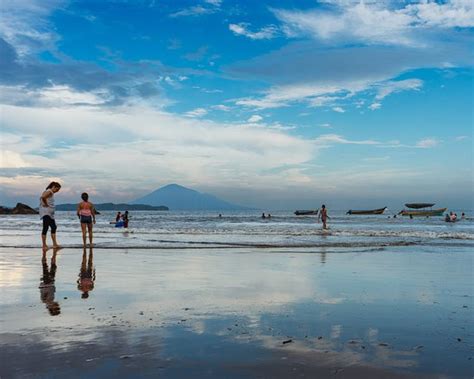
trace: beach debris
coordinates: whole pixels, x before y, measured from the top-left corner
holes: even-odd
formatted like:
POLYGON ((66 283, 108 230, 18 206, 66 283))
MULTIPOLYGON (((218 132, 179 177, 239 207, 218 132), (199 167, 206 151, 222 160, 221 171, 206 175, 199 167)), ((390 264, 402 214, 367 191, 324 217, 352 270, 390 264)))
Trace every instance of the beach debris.
POLYGON ((132 355, 123 355, 118 358, 122 359, 128 359, 132 358, 132 355))
POLYGON ((186 307, 183 309, 186 311, 190 310, 190 308, 186 307))
POLYGON ((347 343, 352 344, 358 344, 359 342, 355 340, 351 340, 347 343))
POLYGON ((286 344, 291 343, 294 341, 292 339, 288 339, 288 340, 283 341, 282 344, 286 344))
POLYGON ((318 336, 318 340, 321 340, 323 337, 322 336, 318 336))
POLYGON ((463 340, 461 338, 457 338, 457 341, 460 342, 463 340))
POLYGON ((65 300, 69 298, 67 297, 62 298, 65 299, 65 300))
POLYGON ((144 313, 145 312, 141 311, 140 310, 139 315, 144 315, 144 313))
POLYGON ((463 308, 468 308, 468 306, 467 305, 463 305, 463 308))
POLYGON ((386 347, 389 345, 386 343, 379 343, 378 345, 381 346, 386 347))

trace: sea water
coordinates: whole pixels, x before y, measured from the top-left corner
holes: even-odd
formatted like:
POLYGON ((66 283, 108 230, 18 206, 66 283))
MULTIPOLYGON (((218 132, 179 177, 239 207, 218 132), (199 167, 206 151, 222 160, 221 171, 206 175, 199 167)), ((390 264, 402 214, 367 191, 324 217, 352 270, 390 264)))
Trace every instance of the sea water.
MULTIPOLYGON (((444 249, 453 246, 470 248, 474 247, 474 219, 469 217, 454 223, 446 223, 441 216, 426 218, 410 218, 399 216, 394 218, 392 214, 376 215, 347 215, 342 211, 329 211, 328 230, 322 230, 322 224, 318 222, 317 216, 296 216, 290 211, 273 212, 270 218, 263 219, 258 211, 221 212, 215 211, 202 211, 186 212, 131 211, 129 228, 116 228, 114 223, 116 211, 103 211, 97 218, 97 222, 94 226, 94 243, 97 248, 209 248, 218 247, 237 248, 241 247, 309 249, 317 251, 329 249, 333 251, 380 249, 390 246, 429 246, 436 249, 444 249)), ((2 215, 0 219, 0 247, 20 247, 27 248, 40 246, 41 221, 38 215, 2 215)), ((58 240, 63 247, 79 247, 82 242, 80 225, 75 212, 56 212, 57 232, 58 240)))

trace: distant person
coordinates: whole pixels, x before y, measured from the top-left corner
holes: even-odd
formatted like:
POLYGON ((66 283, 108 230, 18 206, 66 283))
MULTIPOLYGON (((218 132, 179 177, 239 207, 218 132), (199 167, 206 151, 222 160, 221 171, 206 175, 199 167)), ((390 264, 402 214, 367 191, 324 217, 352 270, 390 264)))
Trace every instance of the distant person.
POLYGON ((264 219, 266 218, 265 213, 262 213, 261 218, 264 219))
POLYGON ((39 213, 40 217, 43 223, 41 238, 42 236, 42 246, 43 250, 49 249, 46 243, 46 239, 47 233, 49 228, 51 228, 51 236, 53 243, 53 248, 59 248, 56 238, 56 232, 57 228, 55 220, 55 209, 54 194, 58 192, 61 188, 61 185, 57 182, 53 181, 47 186, 45 191, 42 194, 40 198, 39 213))
POLYGON ((465 219, 465 214, 466 213, 462 212, 461 217, 462 220, 465 219))
POLYGON ((58 249, 54 249, 49 268, 46 255, 46 250, 43 250, 42 263, 43 274, 42 275, 39 287, 40 291, 40 295, 41 301, 45 304, 48 311, 51 316, 55 316, 60 314, 60 307, 59 303, 55 299, 55 277, 57 268, 56 263, 56 257, 58 249))
POLYGON ((413 219, 413 215, 411 213, 409 216, 410 219, 413 219))
POLYGON ((320 219, 321 220, 323 224, 323 229, 327 229, 327 220, 329 216, 328 217, 326 206, 323 204, 321 208, 321 210, 318 215, 318 223, 320 219))
POLYGON ((451 222, 451 219, 449 214, 446 214, 445 217, 445 222, 451 222))
POLYGON ((451 212, 450 213, 450 221, 453 222, 457 221, 457 215, 455 213, 451 212))
POLYGON ((128 228, 129 220, 129 214, 128 210, 126 210, 123 215, 122 217, 123 221, 123 226, 124 228, 128 228))
POLYGON ((271 218, 271 214, 269 214, 268 213, 267 218, 271 218))
POLYGON ((77 289, 82 292, 80 297, 83 299, 87 299, 89 296, 89 292, 94 289, 95 275, 95 270, 93 264, 93 251, 91 246, 88 258, 86 248, 84 248, 83 253, 81 266, 79 276, 77 282, 77 289))
POLYGON ((222 218, 222 214, 218 214, 220 215, 217 217, 222 218))
POLYGON ((89 236, 89 243, 92 247, 93 239, 93 225, 96 222, 95 217, 95 209, 93 204, 89 201, 89 197, 87 193, 82 193, 81 198, 82 202, 78 204, 77 211, 77 215, 80 221, 82 233, 83 242, 83 246, 86 247, 87 232, 89 236))
POLYGON ((118 212, 117 213, 115 221, 116 223, 120 221, 121 219, 121 213, 120 211, 118 212))

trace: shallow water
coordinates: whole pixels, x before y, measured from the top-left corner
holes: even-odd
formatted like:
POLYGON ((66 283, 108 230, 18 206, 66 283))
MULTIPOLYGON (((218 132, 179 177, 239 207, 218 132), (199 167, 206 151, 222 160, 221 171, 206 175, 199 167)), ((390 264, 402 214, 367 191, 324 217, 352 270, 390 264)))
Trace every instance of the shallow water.
MULTIPOLYGON (((318 249, 331 248, 335 249, 374 248, 405 245, 466 246, 474 247, 474 221, 470 218, 453 224, 444 222, 443 217, 419 218, 393 217, 389 214, 369 216, 348 216, 341 212, 330 212, 329 231, 323 231, 315 216, 296 217, 290 212, 275 212, 270 219, 261 219, 257 212, 241 212, 225 213, 221 219, 216 212, 157 212, 137 211, 131 213, 130 229, 114 228, 109 222, 115 218, 115 212, 103 212, 97 218, 97 223, 94 228, 96 247, 107 248, 123 247, 134 248, 179 248, 241 247, 309 247, 318 249)), ((0 247, 39 247, 39 235, 41 228, 41 222, 38 216, 7 216, 0 216, 0 247)), ((81 245, 80 227, 74 212, 57 212, 58 236, 62 245, 68 247, 76 247, 81 245)))
POLYGON ((160 377, 179 378, 194 377, 237 378, 260 377, 335 377, 390 378, 394 377, 471 378, 474 341, 472 321, 473 297, 472 277, 473 257, 471 249, 464 247, 452 247, 448 250, 424 246, 387 247, 384 251, 331 253, 297 249, 254 249, 244 248, 199 250, 125 249, 96 249, 92 257, 80 249, 65 249, 57 252, 54 280, 45 296, 43 263, 51 271, 52 250, 47 252, 46 260, 42 262, 40 249, 0 248, 1 331, 0 335, 1 377, 61 378, 66 377, 160 377), (81 274, 85 267, 93 276, 93 287, 89 286, 88 297, 82 299, 81 274), (55 314, 49 311, 54 303, 55 314))

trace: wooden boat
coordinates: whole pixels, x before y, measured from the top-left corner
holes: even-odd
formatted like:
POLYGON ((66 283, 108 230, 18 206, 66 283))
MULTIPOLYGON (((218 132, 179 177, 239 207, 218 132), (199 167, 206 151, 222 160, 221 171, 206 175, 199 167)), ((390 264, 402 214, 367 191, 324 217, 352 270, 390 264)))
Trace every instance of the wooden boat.
POLYGON ((387 207, 385 207, 381 208, 372 210, 350 210, 346 212, 346 214, 353 215, 374 215, 383 214, 383 213, 387 207))
POLYGON ((318 213, 318 209, 314 210, 297 210, 293 213, 298 216, 305 215, 317 215, 318 213))
POLYGON ((442 216, 444 212, 445 212, 447 208, 439 208, 441 209, 427 210, 403 210, 399 212, 399 215, 405 216, 420 217, 438 216, 442 216))
POLYGON ((405 206, 409 208, 416 209, 420 209, 434 206, 436 204, 434 203, 406 203, 405 206))

